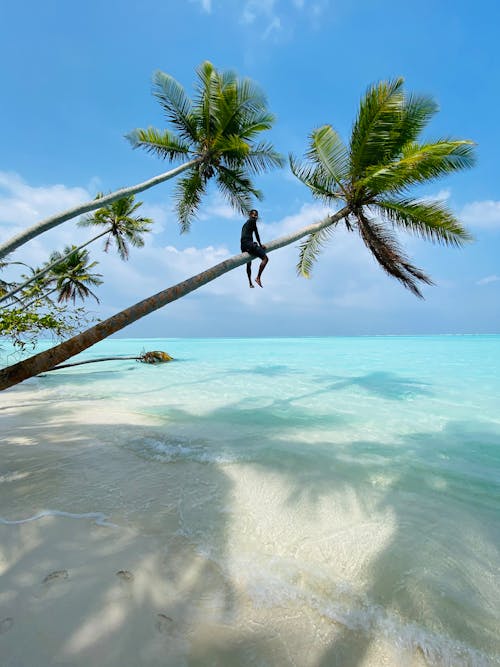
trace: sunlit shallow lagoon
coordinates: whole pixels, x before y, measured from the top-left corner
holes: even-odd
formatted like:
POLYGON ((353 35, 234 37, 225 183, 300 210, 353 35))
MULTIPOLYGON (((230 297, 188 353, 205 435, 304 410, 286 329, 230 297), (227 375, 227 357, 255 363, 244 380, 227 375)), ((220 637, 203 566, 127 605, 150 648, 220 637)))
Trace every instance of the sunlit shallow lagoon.
MULTIPOLYGON (((108 340, 80 355, 81 360, 164 349, 176 360, 158 367, 125 360, 79 366, 45 374, 1 394, 0 402, 9 418, 4 421, 0 477, 1 515, 5 528, 47 510, 66 522, 88 513, 153 541, 161 557, 162 575, 176 581, 176 589, 164 606, 166 619, 181 619, 176 636, 176 665, 377 665, 389 646, 394 665, 499 665, 500 589, 500 336, 329 337, 325 338, 108 340), (205 640, 196 634, 205 623, 205 640)), ((92 522, 82 517, 79 530, 88 531, 92 522)))

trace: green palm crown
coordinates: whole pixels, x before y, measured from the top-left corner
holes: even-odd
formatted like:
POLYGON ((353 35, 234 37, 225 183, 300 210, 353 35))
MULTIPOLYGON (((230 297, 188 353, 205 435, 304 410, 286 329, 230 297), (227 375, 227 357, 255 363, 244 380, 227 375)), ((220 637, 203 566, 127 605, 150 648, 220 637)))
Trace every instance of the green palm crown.
POLYGON ((263 196, 253 185, 252 176, 283 164, 283 160, 270 143, 260 142, 258 138, 260 133, 271 128, 275 117, 269 113, 265 96, 255 84, 247 79, 239 79, 234 72, 218 72, 210 62, 203 62, 197 71, 196 96, 191 100, 183 88, 173 77, 160 71, 154 75, 154 94, 165 112, 166 118, 174 130, 159 130, 152 127, 132 131, 127 137, 134 147, 141 147, 149 152, 170 160, 190 158, 197 161, 177 183, 175 192, 176 204, 181 230, 187 231, 197 211, 209 180, 213 178, 225 198, 238 210, 245 214, 252 206, 252 196, 260 200, 263 196))
MULTIPOLYGON (((437 110, 437 104, 428 96, 407 95, 403 90, 403 78, 391 81, 384 81, 370 87, 361 101, 348 148, 329 124, 311 132, 309 148, 302 163, 290 155, 290 165, 293 173, 310 188, 314 196, 327 203, 343 202, 346 214, 341 218, 349 231, 356 230, 381 267, 416 295, 422 297, 417 281, 432 284, 430 278, 410 263, 402 251, 394 232, 398 228, 435 242, 458 246, 472 238, 442 201, 411 198, 410 188, 474 165, 474 143, 468 140, 440 139, 433 142, 419 142, 419 135, 437 110)), ((325 241, 331 236, 335 225, 331 225, 306 238, 301 247, 297 272, 307 277, 325 241)))
MULTIPOLYGON (((143 247, 145 242, 143 237, 145 233, 149 232, 153 223, 152 219, 145 217, 133 215, 142 204, 142 202, 136 202, 134 195, 127 195, 99 209, 89 216, 79 221, 77 225, 87 227, 103 227, 107 229, 104 247, 104 251, 108 252, 111 245, 115 245, 121 259, 126 261, 129 257, 128 243, 135 247, 143 247)), ((103 193, 98 193, 96 199, 103 198, 103 193)))

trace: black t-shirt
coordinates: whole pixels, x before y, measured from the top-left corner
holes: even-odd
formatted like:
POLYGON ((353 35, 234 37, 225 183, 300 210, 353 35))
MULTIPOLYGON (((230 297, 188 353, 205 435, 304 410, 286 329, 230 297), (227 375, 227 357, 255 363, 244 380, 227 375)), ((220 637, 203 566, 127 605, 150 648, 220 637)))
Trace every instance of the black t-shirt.
POLYGON ((256 221, 250 217, 244 224, 241 231, 241 247, 248 246, 253 244, 253 235, 257 230, 256 225, 256 221))

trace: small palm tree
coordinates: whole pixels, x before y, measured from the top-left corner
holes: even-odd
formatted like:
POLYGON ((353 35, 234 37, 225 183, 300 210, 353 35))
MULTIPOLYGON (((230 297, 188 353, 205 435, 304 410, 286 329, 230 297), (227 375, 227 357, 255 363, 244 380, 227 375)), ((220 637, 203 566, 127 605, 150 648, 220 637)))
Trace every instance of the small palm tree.
POLYGON ((339 222, 343 221, 349 231, 357 231, 381 267, 416 295, 422 297, 417 281, 432 284, 430 278, 410 263, 402 251, 394 233, 397 228, 435 242, 458 246, 472 238, 443 202, 412 198, 408 192, 413 186, 427 183, 441 176, 472 166, 474 159, 472 141, 443 139, 433 142, 419 143, 419 134, 438 109, 430 97, 406 95, 403 90, 403 78, 388 82, 381 82, 369 88, 360 105, 348 148, 329 124, 312 131, 305 162, 300 163, 291 156, 290 161, 292 172, 309 187, 314 196, 327 203, 344 202, 344 208, 335 215, 335 222, 307 237, 301 244, 298 272, 307 278, 320 250, 339 222))
MULTIPOLYGON (((64 262, 53 269, 53 279, 56 283, 56 288, 58 292, 58 303, 67 302, 71 300, 75 303, 77 297, 83 300, 91 296, 99 302, 98 297, 92 292, 88 286, 97 286, 102 284, 101 275, 90 271, 99 263, 95 261, 91 263, 89 261, 89 252, 86 250, 77 250, 75 246, 74 251, 68 254, 68 246, 63 253, 68 255, 64 262)), ((57 254, 53 252, 53 256, 57 254)))
MULTIPOLYGON (((133 216, 134 212, 141 206, 143 202, 135 202, 134 194, 121 198, 99 209, 92 215, 78 222, 78 226, 89 227, 105 227, 104 231, 89 241, 86 245, 106 235, 104 251, 108 252, 113 243, 116 247, 121 260, 128 260, 129 256, 128 244, 137 247, 144 247, 143 235, 150 231, 153 221, 149 218, 138 216, 133 216)), ((101 199, 104 195, 101 192, 97 197, 101 199)))
MULTIPOLYGON (((95 214, 79 222, 80 226, 105 226, 104 230, 77 248, 79 251, 107 234, 104 249, 107 253, 112 243, 116 245, 119 255, 123 260, 127 260, 129 256, 128 243, 136 247, 144 246, 143 234, 149 232, 153 221, 149 218, 131 215, 142 205, 142 202, 135 202, 134 194, 121 198, 97 210, 95 214)), ((58 265, 64 262, 68 255, 56 253, 53 260, 46 263, 44 267, 35 271, 20 284, 11 286, 10 290, 2 293, 0 284, 0 303, 7 300, 12 300, 15 295, 22 290, 26 296, 26 289, 33 281, 38 281, 38 288, 43 283, 42 278, 58 265)), ((76 251, 73 245, 67 252, 71 253, 76 251)), ((104 195, 100 193, 96 196, 96 200, 101 199, 104 195)))
POLYGON ((47 286, 54 285, 50 291, 39 295, 24 307, 28 308, 37 302, 46 301, 53 293, 58 292, 57 302, 61 303, 72 300, 75 304, 77 297, 83 300, 91 296, 99 302, 98 298, 91 290, 89 286, 97 286, 102 284, 101 275, 91 271, 99 262, 89 262, 89 251, 79 249, 75 246, 67 246, 61 254, 57 251, 52 253, 49 259, 50 264, 57 263, 45 277, 41 279, 43 285, 47 286))
POLYGON ((181 226, 185 232, 198 207, 208 181, 214 177, 217 185, 230 203, 246 213, 251 206, 250 198, 261 196, 251 182, 251 176, 283 164, 282 158, 269 143, 259 142, 258 138, 263 131, 270 129, 274 121, 273 115, 268 112, 266 98, 257 86, 248 79, 239 79, 234 72, 218 72, 210 62, 204 62, 198 69, 198 82, 194 101, 190 100, 183 88, 173 77, 158 71, 153 78, 155 95, 166 113, 167 121, 173 126, 173 131, 152 128, 135 130, 127 136, 134 147, 141 147, 168 160, 184 159, 183 164, 141 183, 121 189, 104 196, 100 204, 94 200, 47 218, 0 245, 0 258, 42 233, 66 221, 124 197, 141 192, 173 178, 184 172, 188 173, 177 186, 176 195, 181 226))

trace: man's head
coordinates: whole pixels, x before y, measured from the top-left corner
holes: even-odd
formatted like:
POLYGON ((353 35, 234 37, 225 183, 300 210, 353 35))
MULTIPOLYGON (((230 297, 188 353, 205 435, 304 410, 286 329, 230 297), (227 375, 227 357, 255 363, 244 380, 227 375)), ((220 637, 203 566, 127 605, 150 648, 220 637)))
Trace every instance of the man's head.
POLYGON ((258 217, 258 211, 255 209, 251 209, 249 212, 249 217, 253 219, 257 219, 258 217))

